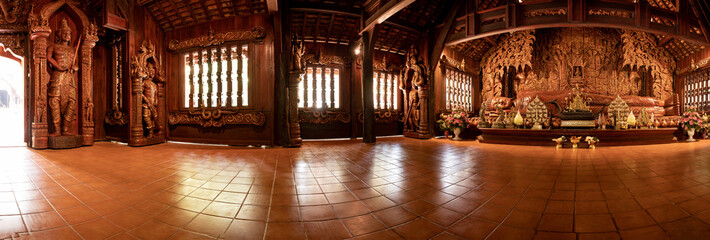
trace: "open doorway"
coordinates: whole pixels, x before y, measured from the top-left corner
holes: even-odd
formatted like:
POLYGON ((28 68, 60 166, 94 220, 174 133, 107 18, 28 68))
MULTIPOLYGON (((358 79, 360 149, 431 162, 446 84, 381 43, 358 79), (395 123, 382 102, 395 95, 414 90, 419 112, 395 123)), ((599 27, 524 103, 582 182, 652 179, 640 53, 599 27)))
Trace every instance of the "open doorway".
POLYGON ((24 83, 22 58, 7 50, 0 44, 0 136, 0 147, 15 146, 25 146, 24 139, 24 83))

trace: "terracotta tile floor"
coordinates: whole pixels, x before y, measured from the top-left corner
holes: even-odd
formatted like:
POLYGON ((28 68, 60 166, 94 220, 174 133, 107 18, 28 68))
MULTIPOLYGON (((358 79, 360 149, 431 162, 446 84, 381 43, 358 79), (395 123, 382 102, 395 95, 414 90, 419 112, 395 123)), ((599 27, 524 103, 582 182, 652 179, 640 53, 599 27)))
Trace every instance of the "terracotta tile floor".
POLYGON ((399 138, 382 138, 374 146, 355 141, 308 142, 300 149, 266 148, 250 148, 168 144, 137 148, 109 143, 98 143, 94 146, 68 150, 31 150, 24 148, 0 148, 0 239, 136 239, 296 239, 347 238, 376 239, 621 239, 710 239, 710 141, 646 146, 604 147, 593 150, 480 144, 472 141, 418 140, 399 138))

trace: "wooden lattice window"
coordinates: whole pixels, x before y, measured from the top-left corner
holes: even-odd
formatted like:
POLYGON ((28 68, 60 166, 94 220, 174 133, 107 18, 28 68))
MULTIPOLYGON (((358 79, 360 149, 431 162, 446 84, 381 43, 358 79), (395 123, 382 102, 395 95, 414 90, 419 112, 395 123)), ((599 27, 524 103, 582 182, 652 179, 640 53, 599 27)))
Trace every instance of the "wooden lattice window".
POLYGON ((684 105, 686 108, 691 107, 696 107, 700 111, 710 111, 710 69, 704 69, 706 70, 697 71, 684 76, 683 78, 684 90, 683 97, 684 95, 684 105))
POLYGON ((226 44, 224 45, 197 49, 184 54, 184 77, 183 82, 185 83, 184 98, 184 106, 189 108, 198 107, 214 108, 217 107, 244 107, 249 106, 249 90, 248 58, 249 44, 226 44))
POLYGON ((336 109, 340 108, 340 80, 341 68, 336 66, 312 65, 307 65, 306 72, 302 80, 299 84, 299 108, 315 108, 336 109))
POLYGON ((392 110, 397 110, 399 105, 397 96, 399 83, 398 75, 390 72, 375 71, 373 81, 373 91, 374 107, 375 109, 392 110))
POLYGON ((446 109, 451 110, 457 107, 461 108, 465 111, 473 111, 473 79, 472 75, 454 68, 447 67, 446 70, 446 109))

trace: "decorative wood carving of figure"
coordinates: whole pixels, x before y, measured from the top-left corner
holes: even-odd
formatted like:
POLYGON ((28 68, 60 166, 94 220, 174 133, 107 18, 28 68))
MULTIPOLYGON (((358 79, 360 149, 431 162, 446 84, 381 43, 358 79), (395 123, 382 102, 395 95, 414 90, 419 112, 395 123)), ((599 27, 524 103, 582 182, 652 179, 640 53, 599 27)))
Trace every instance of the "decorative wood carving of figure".
POLYGON ((79 69, 76 63, 76 48, 70 45, 71 37, 71 31, 66 20, 62 18, 59 28, 56 32, 57 43, 47 47, 47 60, 52 69, 48 91, 49 109, 51 115, 54 128, 53 132, 57 132, 61 130, 61 135, 68 135, 71 125, 75 120, 75 114, 77 102, 76 99, 76 86, 74 77, 74 73, 79 69))
POLYGON ((302 39, 300 42, 297 36, 293 36, 291 43, 291 53, 289 67, 288 99, 288 111, 289 133, 289 145, 294 147, 302 145, 302 141, 298 113, 298 103, 300 100, 298 96, 298 88, 305 72, 305 65, 304 60, 305 48, 302 39))
POLYGON ((136 56, 131 57, 131 71, 132 83, 131 88, 132 102, 131 106, 132 116, 130 122, 130 129, 131 133, 129 145, 134 146, 141 146, 165 142, 165 129, 162 125, 162 120, 165 113, 164 105, 161 105, 161 99, 164 98, 164 84, 163 73, 156 55, 154 46, 148 42, 143 42, 136 56))
POLYGON ((158 86, 153 81, 156 76, 156 70, 154 64, 149 62, 147 66, 147 77, 143 81, 142 105, 143 113, 144 128, 148 133, 148 137, 150 138, 154 137, 155 130, 159 130, 158 117, 158 86))
POLYGON ((407 98, 405 102, 404 127, 405 136, 419 138, 428 138, 429 134, 428 125, 428 113, 427 109, 428 103, 428 69, 424 64, 423 60, 419 56, 418 50, 412 45, 410 50, 406 55, 405 69, 403 69, 401 78, 402 80, 399 87, 407 98))

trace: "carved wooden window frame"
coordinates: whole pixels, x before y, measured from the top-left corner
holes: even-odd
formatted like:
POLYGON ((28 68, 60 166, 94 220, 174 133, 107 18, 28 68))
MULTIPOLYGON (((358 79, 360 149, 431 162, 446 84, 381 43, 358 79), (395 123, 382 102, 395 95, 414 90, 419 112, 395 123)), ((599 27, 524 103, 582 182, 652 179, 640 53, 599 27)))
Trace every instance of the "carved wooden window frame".
MULTIPOLYGON (((178 107, 180 110, 199 109, 232 109, 257 110, 260 108, 254 104, 255 99, 254 94, 256 81, 254 72, 256 68, 255 63, 255 50, 256 46, 262 44, 263 40, 252 40, 250 41, 231 41, 204 47, 192 47, 173 52, 179 59, 178 69, 179 89, 179 102, 178 107), (248 81, 246 88, 242 89, 246 95, 242 102, 246 101, 247 105, 239 105, 239 99, 238 91, 240 86, 238 83, 231 89, 234 94, 232 101, 236 106, 229 105, 229 100, 225 100, 224 106, 207 105, 203 107, 193 104, 190 106, 186 97, 187 93, 190 89, 187 85, 185 70, 186 62, 186 55, 190 53, 197 53, 209 50, 221 49, 225 51, 221 53, 223 58, 226 58, 226 49, 236 47, 236 52, 232 54, 237 54, 241 52, 243 46, 247 46, 247 59, 246 78, 248 81)), ((227 69, 219 69, 218 63, 212 66, 212 71, 229 71, 229 64, 226 64, 227 69)), ((219 84, 213 87, 212 92, 217 91, 216 93, 219 99, 219 84)), ((230 80, 234 82, 238 81, 238 71, 230 80)), ((221 75, 215 74, 216 79, 215 82, 219 83, 222 79, 221 75)), ((238 55, 234 55, 230 61, 237 61, 238 55)), ((228 91, 229 85, 222 87, 222 91, 228 91)), ((213 58, 217 58, 217 51, 212 51, 213 58)), ((238 62, 237 67, 243 63, 238 62)), ((199 90, 196 85, 195 91, 199 90)), ((210 71, 209 67, 205 70, 210 71)), ((194 82, 200 82, 193 79, 194 82)), ((197 98, 193 101, 199 101, 197 98)))
POLYGON ((343 84, 344 64, 306 64, 306 71, 299 85, 299 99, 298 108, 302 110, 307 109, 336 110, 343 109, 343 93, 342 88, 343 84), (322 107, 315 107, 316 101, 318 93, 316 89, 309 97, 308 90, 312 88, 318 89, 317 82, 317 76, 318 78, 317 69, 321 68, 321 84, 322 92, 320 95, 322 99, 322 107), (330 70, 330 76, 326 76, 326 69, 330 70), (330 105, 326 103, 327 98, 331 100, 330 105), (309 75, 313 77, 313 81, 308 80, 309 75), (335 70, 338 70, 337 80, 334 78, 336 77, 335 70), (330 79, 330 83, 326 83, 326 79, 330 79), (309 73, 309 69, 313 69, 311 73, 309 73), (310 83, 310 87, 305 87, 310 83))
POLYGON ((710 111, 710 69, 706 68, 698 71, 691 72, 682 76, 683 90, 683 108, 687 110, 687 108, 691 107, 695 107, 699 111, 710 111))
POLYGON ((444 71, 445 93, 445 110, 453 110, 453 108, 458 106, 462 107, 464 111, 471 112, 475 109, 474 103, 475 87, 474 75, 453 67, 446 66, 444 71), (465 89, 468 88, 468 91, 465 89))
POLYGON ((386 71, 375 70, 373 73, 373 97, 374 109, 377 111, 396 111, 400 110, 400 106, 401 102, 399 96, 399 85, 401 80, 399 75, 393 71, 386 71), (382 81, 381 75, 382 75, 388 76, 382 81), (380 83, 384 82, 384 93, 382 87, 380 83), (384 100, 383 102, 379 100, 384 100), (388 97, 388 93, 390 94, 388 97))

